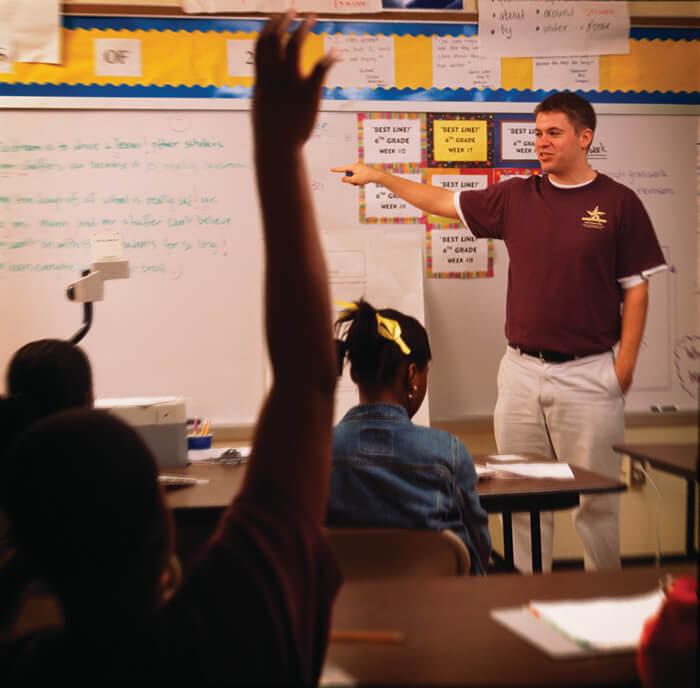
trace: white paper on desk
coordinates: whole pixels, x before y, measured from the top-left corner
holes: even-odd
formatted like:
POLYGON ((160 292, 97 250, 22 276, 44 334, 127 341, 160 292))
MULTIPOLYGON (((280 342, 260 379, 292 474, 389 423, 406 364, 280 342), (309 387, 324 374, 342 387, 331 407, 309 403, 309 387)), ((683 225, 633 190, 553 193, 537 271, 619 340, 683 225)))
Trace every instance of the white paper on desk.
POLYGON ((491 468, 481 464, 475 464, 475 468, 478 480, 486 479, 495 476, 498 472, 496 468, 491 468))
POLYGON ((131 407, 137 406, 142 407, 148 407, 161 404, 165 404, 178 401, 182 398, 171 396, 164 396, 160 397, 134 397, 102 398, 95 400, 95 408, 108 408, 131 407))
POLYGON ((327 660, 323 667, 319 682, 320 688, 331 687, 351 687, 357 685, 357 680, 339 666, 328 660, 327 660))
POLYGON ((531 601, 530 606, 539 616, 543 620, 574 641, 601 651, 611 651, 632 650, 636 648, 645 620, 656 613, 663 599, 663 594, 659 589, 649 593, 621 598, 602 598, 587 600, 570 600, 555 602, 531 601))
MULTIPOLYGON (((218 459, 231 448, 223 447, 214 447, 206 449, 198 449, 188 450, 188 460, 193 463, 197 463, 199 461, 210 461, 213 459, 218 459)), ((250 446, 236 448, 239 453, 241 459, 244 460, 250 456, 251 450, 250 446)))
POLYGON ((0 0, 0 6, 4 6, 4 12, 0 8, 0 18, 4 14, 7 22, 11 52, 10 59, 14 62, 23 62, 60 63, 61 44, 59 0, 0 0))
POLYGON ((508 463, 507 465, 486 463, 487 468, 492 468, 497 470, 502 473, 506 473, 516 475, 522 477, 564 479, 573 479, 574 475, 569 465, 565 463, 549 462, 545 463, 526 463, 518 464, 508 463))
POLYGON ((572 641, 546 622, 536 617, 528 607, 513 607, 509 608, 492 609, 490 613, 491 617, 527 642, 555 659, 565 659, 592 655, 594 651, 572 641))
POLYGON ((528 460, 524 456, 516 454, 497 454, 495 455, 488 455, 488 458, 493 460, 501 462, 522 462, 528 460))

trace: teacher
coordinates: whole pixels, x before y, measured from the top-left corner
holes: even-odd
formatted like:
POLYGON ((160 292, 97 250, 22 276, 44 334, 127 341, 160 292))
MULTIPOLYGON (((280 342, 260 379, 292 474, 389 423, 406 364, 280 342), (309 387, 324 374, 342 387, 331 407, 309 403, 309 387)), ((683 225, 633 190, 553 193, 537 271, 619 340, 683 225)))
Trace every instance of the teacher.
MULTIPOLYGON (((648 214, 633 190, 592 169, 587 156, 596 128, 596 115, 589 101, 571 92, 552 94, 535 107, 535 148, 543 174, 510 179, 481 190, 454 192, 414 182, 359 163, 332 168, 343 174, 342 181, 351 185, 378 184, 427 213, 460 220, 477 237, 504 240, 510 258, 505 329, 508 345, 498 371, 498 397, 494 413, 494 430, 499 453, 532 452, 555 458, 618 479, 622 462, 611 446, 624 440, 624 398, 632 382, 648 307, 648 278, 667 267, 648 214)), ((582 496, 574 515, 575 526, 583 544, 585 569, 608 569, 620 567, 619 522, 619 495, 582 496)), ((529 516, 521 513, 513 518, 515 564, 521 571, 531 572, 529 516)), ((548 513, 541 516, 543 571, 552 570, 553 515, 548 513)))

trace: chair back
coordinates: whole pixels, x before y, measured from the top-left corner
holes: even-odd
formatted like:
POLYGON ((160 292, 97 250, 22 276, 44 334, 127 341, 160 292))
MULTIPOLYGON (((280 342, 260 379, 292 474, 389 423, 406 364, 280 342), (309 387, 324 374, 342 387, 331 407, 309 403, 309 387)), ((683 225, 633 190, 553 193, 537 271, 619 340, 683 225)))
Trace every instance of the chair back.
POLYGON ((325 532, 345 580, 379 579, 416 577, 461 576, 468 575, 470 570, 470 554, 464 542, 451 530, 440 531, 372 528, 326 528, 325 532))

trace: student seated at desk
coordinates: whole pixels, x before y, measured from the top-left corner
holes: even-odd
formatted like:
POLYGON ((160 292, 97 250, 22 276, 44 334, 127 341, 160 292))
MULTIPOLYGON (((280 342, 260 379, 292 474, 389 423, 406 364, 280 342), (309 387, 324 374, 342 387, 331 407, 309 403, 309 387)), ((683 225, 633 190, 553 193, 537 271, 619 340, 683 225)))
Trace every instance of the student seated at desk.
POLYGON ((6 371, 6 387, 8 396, 0 401, 0 455, 18 433, 34 421, 60 411, 74 408, 91 407, 93 403, 92 371, 88 358, 81 348, 67 341, 55 339, 44 339, 26 343, 13 356, 6 371))
POLYGON ((335 324, 342 337, 337 342, 340 372, 346 357, 350 363, 352 380, 359 386, 360 404, 349 410, 334 430, 331 490, 326 522, 328 526, 403 528, 439 530, 451 529, 464 541, 471 553, 471 573, 485 573, 491 546, 486 512, 482 509, 476 491, 477 477, 471 457, 459 439, 446 432, 412 424, 411 420, 425 397, 431 355, 427 332, 417 320, 392 309, 376 310, 363 299, 349 306, 335 324))
MULTIPOLYGON (((8 396, 0 399, 0 466, 7 447, 20 432, 37 420, 67 409, 89 407, 93 405, 92 373, 89 361, 83 350, 67 341, 54 339, 44 339, 26 343, 13 356, 6 371, 6 387, 8 396)), ((9 538, 9 526, 3 506, 0 500, 0 585, 6 593, 0 596, 0 628, 6 626, 16 615, 22 600, 20 596, 11 594, 10 590, 16 587, 18 574, 13 557, 13 548, 9 538)))
POLYGON ((267 22, 256 47, 257 76, 253 109, 256 165, 265 239, 265 308, 267 340, 274 378, 256 427, 251 456, 242 489, 227 510, 188 577, 180 583, 173 555, 173 523, 158 482, 155 460, 136 432, 115 417, 95 410, 69 411, 40 421, 18 438, 8 454, 5 474, 0 478, 18 556, 29 576, 41 576, 61 600, 65 622, 62 628, 42 631, 0 645, 0 672, 5 682, 92 684, 144 681, 198 685, 205 683, 316 685, 325 654, 332 603, 340 583, 339 571, 322 533, 330 469, 335 367, 327 276, 313 212, 301 148, 314 127, 322 81, 333 59, 325 56, 306 77, 299 74, 299 52, 312 23, 307 20, 286 40, 292 13, 267 22))

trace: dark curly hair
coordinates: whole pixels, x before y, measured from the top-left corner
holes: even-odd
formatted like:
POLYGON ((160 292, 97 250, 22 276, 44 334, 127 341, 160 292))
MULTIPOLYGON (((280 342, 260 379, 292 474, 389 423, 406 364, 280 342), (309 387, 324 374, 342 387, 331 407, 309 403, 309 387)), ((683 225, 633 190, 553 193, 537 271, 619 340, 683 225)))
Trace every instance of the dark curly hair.
POLYGON ((423 325, 414 318, 393 309, 376 309, 366 301, 362 299, 355 302, 357 309, 344 312, 335 324, 338 361, 338 372, 340 376, 346 357, 350 364, 352 379, 359 385, 373 387, 389 386, 409 363, 413 362, 423 371, 431 359, 431 352, 427 333, 423 325), (404 354, 396 343, 380 335, 377 326, 377 314, 396 321, 400 324, 403 340, 410 349, 410 354, 404 354))

